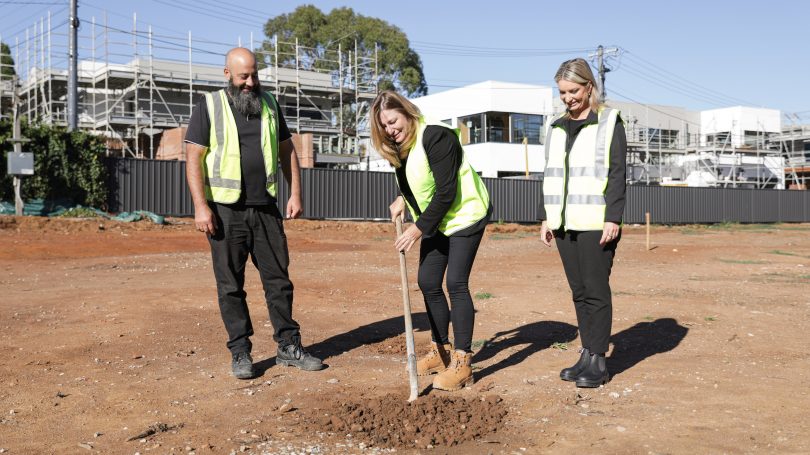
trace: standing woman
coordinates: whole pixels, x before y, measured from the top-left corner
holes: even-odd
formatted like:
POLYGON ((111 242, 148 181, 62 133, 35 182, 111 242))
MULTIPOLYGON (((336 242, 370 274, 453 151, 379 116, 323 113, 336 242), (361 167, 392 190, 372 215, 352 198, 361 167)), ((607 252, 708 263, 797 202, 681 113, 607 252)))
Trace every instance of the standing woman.
POLYGON ((424 297, 432 335, 431 351, 416 363, 419 376, 439 373, 433 381, 434 389, 457 390, 473 383, 471 364, 471 347, 474 322, 474 309, 468 286, 472 265, 491 213, 489 195, 481 179, 466 159, 457 131, 445 124, 426 120, 414 104, 393 91, 383 91, 376 98, 371 108, 372 144, 395 168, 396 178, 401 194, 389 207, 392 221, 399 217, 403 220, 406 204, 415 222, 394 242, 396 251, 407 251, 421 237, 418 283, 424 297), (449 344, 448 331, 452 320, 455 349, 449 344), (444 273, 452 310, 442 288, 444 273))
POLYGON ((541 240, 547 247, 555 239, 572 293, 582 346, 580 359, 576 364, 561 371, 561 379, 575 382, 577 387, 598 387, 609 380, 605 359, 610 336, 612 320, 612 300, 609 279, 617 245, 620 238, 626 188, 626 135, 619 111, 600 104, 600 93, 589 65, 585 60, 578 58, 563 63, 555 75, 561 98, 566 107, 565 113, 553 119, 548 129, 545 147, 546 162, 543 186, 543 205, 540 209, 541 240))

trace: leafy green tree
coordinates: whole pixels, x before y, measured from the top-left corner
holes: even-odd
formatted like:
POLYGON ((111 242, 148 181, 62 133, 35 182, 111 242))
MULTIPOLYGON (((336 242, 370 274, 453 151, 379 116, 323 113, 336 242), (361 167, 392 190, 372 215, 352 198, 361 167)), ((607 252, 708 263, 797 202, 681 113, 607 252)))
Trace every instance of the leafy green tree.
POLYGON ((5 79, 6 77, 10 77, 16 74, 14 67, 14 61, 11 55, 11 51, 9 46, 5 42, 0 42, 0 78, 5 79))
MULTIPOLYGON (((104 139, 82 131, 68 132, 65 128, 41 124, 31 125, 22 123, 22 135, 31 140, 23 145, 24 151, 34 152, 34 175, 23 179, 22 195, 24 200, 39 199, 87 205, 102 208, 106 206, 108 192, 107 185, 108 172, 103 159, 105 147, 104 139)), ((0 124, 0 141, 3 158, 0 167, 0 200, 13 201, 13 191, 11 179, 6 170, 6 152, 12 151, 11 143, 6 140, 12 136, 11 121, 3 120, 0 124)))
MULTIPOLYGON (((299 45, 308 48, 304 53, 303 58, 299 54, 299 64, 314 69, 324 69, 323 57, 337 50, 339 44, 344 51, 344 67, 350 66, 348 60, 348 50, 354 51, 355 41, 360 55, 373 56, 377 50, 378 86, 380 90, 391 89, 397 90, 409 96, 417 96, 426 95, 428 91, 420 57, 411 47, 405 33, 397 27, 383 20, 358 14, 348 7, 336 8, 326 14, 313 5, 301 5, 291 13, 279 15, 268 20, 264 27, 265 35, 269 37, 277 36, 279 43, 279 64, 291 66, 295 64, 294 42, 297 37, 299 45)), ((258 52, 273 52, 273 46, 271 41, 265 40, 258 52)))

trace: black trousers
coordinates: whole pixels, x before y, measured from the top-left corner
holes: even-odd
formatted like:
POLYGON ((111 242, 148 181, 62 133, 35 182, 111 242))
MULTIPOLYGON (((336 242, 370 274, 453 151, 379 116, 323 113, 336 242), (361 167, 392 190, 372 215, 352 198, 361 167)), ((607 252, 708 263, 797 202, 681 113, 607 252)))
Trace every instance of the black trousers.
POLYGON ((433 341, 441 344, 448 343, 449 325, 452 319, 454 338, 454 349, 471 351, 472 337, 474 322, 474 308, 468 285, 469 277, 476 254, 485 230, 481 230, 468 236, 446 236, 438 231, 434 236, 421 239, 420 254, 420 264, 418 274, 418 283, 424 298, 432 334, 433 341), (446 274, 447 289, 452 307, 452 313, 441 285, 446 274))
POLYGON ((244 287, 246 262, 249 255, 259 274, 263 287, 270 320, 274 329, 274 340, 281 345, 300 342, 300 326, 292 319, 293 285, 288 275, 289 257, 282 216, 275 205, 252 207, 238 207, 221 204, 209 203, 217 222, 216 234, 209 237, 221 316, 229 337, 227 346, 232 353, 250 352, 252 347, 249 337, 254 333, 248 309, 244 287))
POLYGON ((555 231, 556 243, 571 290, 576 312, 582 346, 594 353, 607 353, 612 323, 612 299, 609 280, 616 248, 621 235, 615 240, 603 246, 598 245, 603 231, 555 231))

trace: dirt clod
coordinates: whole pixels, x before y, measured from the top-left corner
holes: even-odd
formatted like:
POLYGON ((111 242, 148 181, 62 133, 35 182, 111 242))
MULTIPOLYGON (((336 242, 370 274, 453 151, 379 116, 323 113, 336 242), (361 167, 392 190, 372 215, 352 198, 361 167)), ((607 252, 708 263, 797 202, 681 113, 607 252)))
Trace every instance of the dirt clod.
POLYGON ((425 448, 429 446, 452 446, 497 432, 507 412, 500 397, 494 395, 477 398, 434 396, 421 397, 409 404, 404 397, 393 395, 386 396, 358 401, 342 400, 331 403, 324 409, 313 411, 307 420, 314 430, 327 431, 339 434, 351 433, 354 440, 381 447, 425 448))

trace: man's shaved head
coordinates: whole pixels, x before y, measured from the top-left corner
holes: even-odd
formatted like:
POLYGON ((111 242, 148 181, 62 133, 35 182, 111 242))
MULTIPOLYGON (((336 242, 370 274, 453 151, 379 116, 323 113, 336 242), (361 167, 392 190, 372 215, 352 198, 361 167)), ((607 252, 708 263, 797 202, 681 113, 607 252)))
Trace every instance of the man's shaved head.
POLYGON ((236 110, 245 115, 258 115, 262 108, 260 97, 261 89, 258 77, 257 62, 254 53, 245 48, 238 47, 230 50, 226 55, 226 65, 224 69, 224 73, 228 80, 228 90, 236 110))
POLYGON ((256 68, 256 59, 253 52, 245 48, 238 47, 230 50, 226 55, 226 69, 233 71, 235 66, 245 66, 251 68, 256 68))

